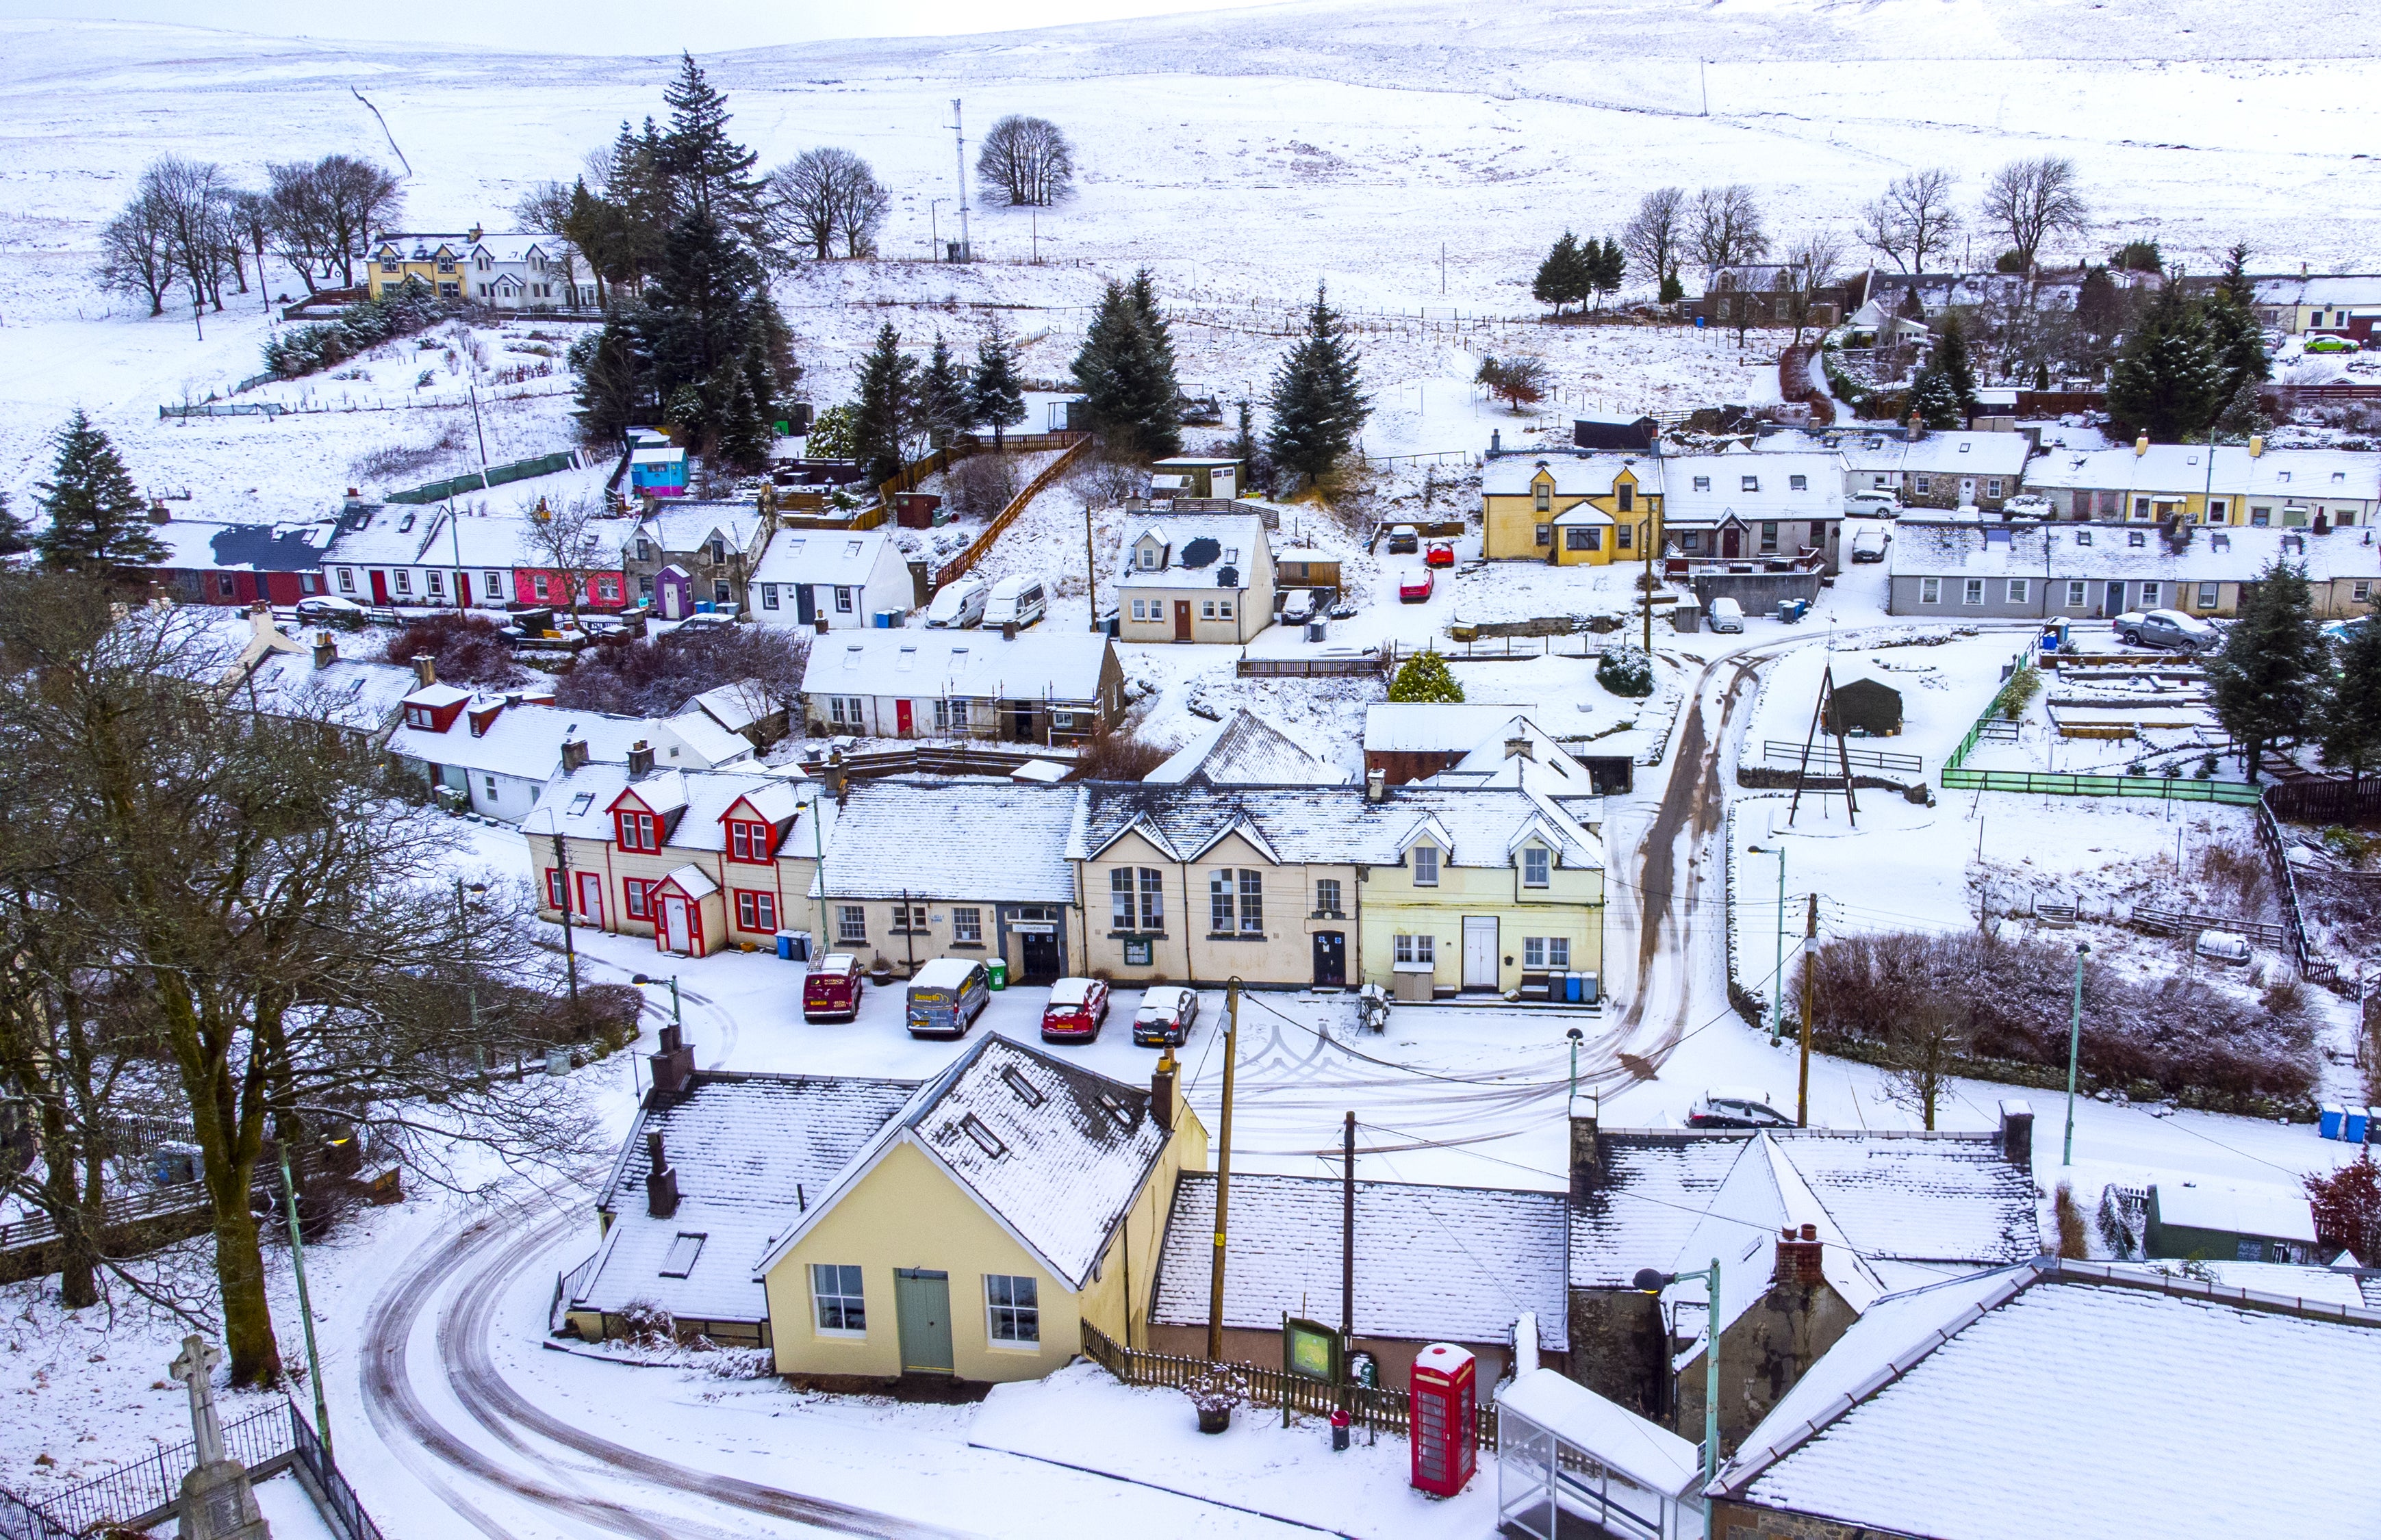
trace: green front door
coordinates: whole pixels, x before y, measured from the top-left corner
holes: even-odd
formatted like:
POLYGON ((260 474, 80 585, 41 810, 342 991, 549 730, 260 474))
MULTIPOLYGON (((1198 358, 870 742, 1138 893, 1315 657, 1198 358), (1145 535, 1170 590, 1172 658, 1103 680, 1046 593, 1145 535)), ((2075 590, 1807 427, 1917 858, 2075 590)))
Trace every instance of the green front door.
POLYGON ((897 1323, 902 1372, 946 1373, 954 1372, 947 1273, 942 1270, 896 1269, 897 1323))

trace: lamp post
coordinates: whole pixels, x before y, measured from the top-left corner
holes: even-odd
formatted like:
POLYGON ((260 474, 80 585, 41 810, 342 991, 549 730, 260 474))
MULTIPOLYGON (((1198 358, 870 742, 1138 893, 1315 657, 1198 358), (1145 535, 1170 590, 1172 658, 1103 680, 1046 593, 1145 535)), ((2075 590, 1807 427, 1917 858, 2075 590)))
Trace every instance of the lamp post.
POLYGON ((658 978, 637 972, 630 981, 637 986, 665 984, 671 991, 673 1005, 673 1024, 682 1030, 682 1015, 678 980, 675 974, 663 978, 658 978))
POLYGON ((331 1456, 332 1436, 303 1264, 303 1244, 297 1195, 286 1140, 276 1141, 284 1188, 298 1300, 303 1324, 309 1378, 312 1391, 318 1436, 326 1460, 331 1456))
MULTIPOLYGON (((1715 1257, 1706 1270, 1667 1274, 1653 1268, 1640 1269, 1631 1279, 1635 1289, 1658 1295, 1662 1289, 1675 1282, 1696 1279, 1707 1282, 1705 1430, 1703 1443, 1703 1487, 1708 1488, 1716 1478, 1719 1447, 1718 1408, 1719 1384, 1717 1361, 1721 1263, 1715 1257)), ((1712 1540, 1715 1534, 1712 1500, 1706 1494, 1704 1500, 1706 1540, 1712 1540)))
POLYGON ((2067 1087, 2065 1130, 2062 1166, 2071 1166, 2075 1098, 2080 1045, 2081 1005, 2085 960, 2090 951, 2088 943, 2079 942, 2076 948, 2077 958, 2070 1030, 2070 1048, 2067 1087))
POLYGON ((476 1008, 476 974, 470 969, 470 929, 466 894, 483 895, 488 889, 484 883, 465 884, 459 875, 453 879, 455 890, 459 931, 463 940, 466 968, 467 995, 472 1040, 477 1052, 481 1047, 476 1008))
POLYGON ((1771 855, 1777 859, 1778 870, 1778 913, 1773 924, 1775 960, 1771 983, 1770 1045, 1775 1047, 1780 1040, 1783 978, 1782 946, 1786 865, 1786 851, 1780 846, 1766 848, 1756 846, 1749 848, 1749 853, 1771 855))
POLYGON ((1567 1030, 1566 1035, 1569 1044, 1569 1097, 1571 1104, 1575 1104, 1577 1093, 1577 1057, 1583 1034, 1580 1028, 1574 1026, 1567 1030))

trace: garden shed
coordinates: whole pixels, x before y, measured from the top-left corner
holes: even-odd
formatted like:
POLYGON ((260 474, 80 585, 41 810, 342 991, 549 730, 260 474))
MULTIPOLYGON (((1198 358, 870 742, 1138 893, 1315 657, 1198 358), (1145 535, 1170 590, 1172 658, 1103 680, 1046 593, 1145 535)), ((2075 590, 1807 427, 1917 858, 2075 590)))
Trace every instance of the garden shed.
POLYGON ((1823 722, 1823 730, 1831 735, 1894 736, 1901 732, 1902 704, 1899 691, 1875 678, 1864 676, 1836 682, 1823 722))

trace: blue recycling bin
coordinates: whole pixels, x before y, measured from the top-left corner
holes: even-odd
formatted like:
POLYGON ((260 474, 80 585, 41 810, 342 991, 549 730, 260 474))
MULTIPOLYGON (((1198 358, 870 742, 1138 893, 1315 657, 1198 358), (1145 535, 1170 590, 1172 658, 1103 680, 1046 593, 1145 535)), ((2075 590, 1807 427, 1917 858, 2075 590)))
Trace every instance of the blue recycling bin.
POLYGON ((2350 1106, 2345 1113, 2342 1136, 2347 1142, 2360 1145, 2366 1143, 2370 1138, 2372 1108, 2362 1106, 2350 1106))
POLYGON ((775 935, 776 956, 783 960, 792 960, 794 956, 794 937, 791 932, 780 931, 775 935))
POLYGON ((1567 1003, 1577 1004, 1582 1001, 1582 980, 1580 972, 1570 972, 1564 974, 1564 998, 1567 1003))
POLYGON ((2319 1107, 2319 1136, 2326 1140, 2340 1140, 2346 1137, 2344 1127, 2346 1109, 2341 1106, 2326 1104, 2319 1107))

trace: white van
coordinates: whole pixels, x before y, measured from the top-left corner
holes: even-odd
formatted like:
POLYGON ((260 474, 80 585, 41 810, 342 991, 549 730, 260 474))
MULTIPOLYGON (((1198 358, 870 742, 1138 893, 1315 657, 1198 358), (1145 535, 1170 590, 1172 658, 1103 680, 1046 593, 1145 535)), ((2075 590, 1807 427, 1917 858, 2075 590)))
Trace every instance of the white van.
POLYGON ((992 587, 989 597, 982 615, 982 624, 989 629, 1012 626, 1022 629, 1038 621, 1045 613, 1046 602, 1044 586, 1041 579, 1022 576, 1011 576, 1001 580, 992 587))
POLYGON ((945 585, 935 593, 927 611, 925 623, 930 628, 967 629, 978 625, 983 618, 992 587, 979 577, 964 576, 945 585))
POLYGON ((1728 596, 1717 596, 1710 604, 1708 627, 1711 631, 1740 633, 1744 630, 1743 612, 1737 600, 1728 596))

